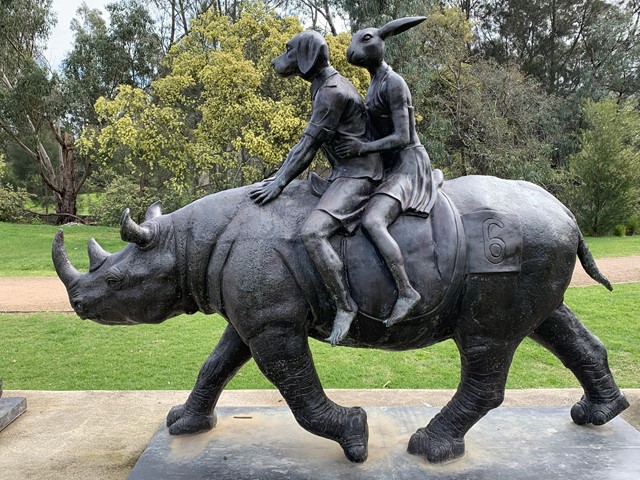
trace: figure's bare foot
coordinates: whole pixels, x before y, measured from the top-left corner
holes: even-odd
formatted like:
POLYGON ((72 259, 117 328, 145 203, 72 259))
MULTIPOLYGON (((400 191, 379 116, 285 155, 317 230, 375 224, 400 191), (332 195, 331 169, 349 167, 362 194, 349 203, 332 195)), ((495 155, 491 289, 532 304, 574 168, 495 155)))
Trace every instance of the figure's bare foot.
POLYGON ((345 338, 353 321, 357 314, 357 308, 350 311, 339 309, 337 310, 333 325, 332 331, 330 335, 326 340, 330 342, 332 346, 335 346, 345 338))
POLYGON ((405 319, 415 305, 420 301, 421 297, 417 291, 412 288, 405 294, 399 296, 389 317, 383 323, 388 327, 389 327, 405 319))

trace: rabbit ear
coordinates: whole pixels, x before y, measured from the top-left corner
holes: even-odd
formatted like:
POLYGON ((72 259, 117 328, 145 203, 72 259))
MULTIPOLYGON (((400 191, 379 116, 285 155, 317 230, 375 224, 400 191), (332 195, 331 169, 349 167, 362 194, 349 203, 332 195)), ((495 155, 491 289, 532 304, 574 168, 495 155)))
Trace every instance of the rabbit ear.
POLYGON ((302 74, 307 74, 315 65, 324 49, 324 56, 328 59, 328 48, 325 40, 320 33, 312 31, 303 32, 297 47, 297 59, 298 67, 302 74))
POLYGON ((406 17, 398 19, 393 20, 389 22, 383 26, 378 30, 378 34, 384 41, 387 37, 396 35, 405 31, 417 25, 426 20, 427 17, 421 16, 419 17, 406 17))

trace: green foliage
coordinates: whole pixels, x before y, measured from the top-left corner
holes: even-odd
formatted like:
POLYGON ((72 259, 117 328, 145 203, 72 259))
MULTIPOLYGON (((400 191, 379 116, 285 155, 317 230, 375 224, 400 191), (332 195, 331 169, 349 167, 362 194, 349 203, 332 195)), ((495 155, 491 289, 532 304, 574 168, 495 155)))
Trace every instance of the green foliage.
POLYGON ((549 92, 567 96, 581 90, 591 94, 615 91, 619 96, 631 94, 637 90, 638 75, 636 70, 637 64, 638 46, 634 39, 637 34, 638 11, 636 2, 611 2, 603 0, 558 0, 551 2, 543 0, 491 0, 487 2, 480 2, 475 13, 481 31, 477 43, 482 52, 502 63, 517 61, 526 74, 534 76, 549 92))
POLYGON ((304 101, 304 87, 300 81, 278 79, 269 64, 290 37, 299 31, 300 27, 294 19, 281 20, 265 8, 254 5, 248 7, 237 22, 231 23, 228 17, 210 13, 203 14, 193 22, 191 33, 172 49, 169 75, 153 83, 151 95, 139 89, 121 87, 114 100, 99 99, 95 109, 105 126, 98 132, 86 132, 82 146, 85 151, 92 151, 106 164, 116 157, 137 176, 161 168, 173 174, 167 181, 177 189, 192 188, 204 174, 214 189, 228 188, 261 179, 281 161, 303 126, 302 118, 308 107, 308 101, 304 101))
POLYGON ((446 169, 449 176, 480 174, 532 181, 547 187, 557 181, 551 168, 550 155, 555 129, 553 114, 555 100, 541 90, 539 85, 526 78, 515 65, 498 65, 494 62, 479 59, 467 48, 473 37, 470 23, 459 9, 452 8, 432 12, 424 23, 417 27, 418 42, 422 47, 406 77, 411 82, 417 111, 425 120, 417 125, 436 166, 446 169), (425 76, 425 65, 429 68, 425 76))
MULTIPOLYGON (((310 110, 308 85, 299 78, 284 79, 277 76, 270 64, 271 59, 283 52, 286 42, 302 29, 296 18, 279 18, 274 12, 259 4, 247 4, 235 23, 226 16, 209 11, 196 18, 192 23, 190 34, 173 47, 167 63, 170 69, 168 76, 153 82, 150 95, 145 90, 122 86, 113 100, 102 98, 94 105, 104 127, 85 131, 80 147, 82 151, 99 159, 106 168, 119 168, 147 181, 159 175, 165 177, 163 183, 174 189, 195 194, 197 186, 204 186, 215 191, 255 182, 266 177, 276 169, 299 138, 310 110)), ((346 75, 352 75, 355 85, 363 91, 367 83, 366 72, 347 65, 343 56, 350 39, 346 34, 327 38, 336 61, 346 75)))
POLYGON ((190 201, 188 197, 168 188, 161 189, 150 187, 141 192, 138 184, 134 183, 130 178, 118 176, 114 178, 106 190, 102 199, 95 208, 95 215, 99 224, 107 226, 118 226, 125 207, 130 209, 132 218, 138 222, 142 222, 147 208, 153 203, 159 200, 163 203, 163 213, 169 213, 179 208, 190 201))
POLYGON ((618 237, 622 237, 626 235, 627 228, 626 225, 616 225, 614 229, 614 235, 618 237))
POLYGON ((582 229, 590 234, 601 235, 609 233, 619 224, 623 224, 637 212, 640 193, 640 114, 632 102, 619 104, 612 100, 606 99, 599 102, 587 101, 584 106, 585 117, 590 126, 580 133, 581 151, 570 159, 570 171, 576 180, 568 191, 570 204, 582 229))
MULTIPOLYGON (((193 315, 175 318, 160 325, 144 325, 133 327, 104 326, 78 319, 75 315, 42 313, 26 315, 0 314, 3 334, 0 338, 0 368, 5 378, 5 388, 17 389, 73 390, 96 389, 191 389, 201 365, 221 336, 226 322, 218 316, 193 315)), ((311 348, 319 376, 325 388, 457 388, 460 372, 459 356, 453 342, 448 341, 423 349, 401 352, 389 352, 367 349, 335 348, 311 339, 311 348)), ((572 288, 567 293, 567 302, 582 319, 588 328, 602 339, 608 350, 611 368, 620 386, 624 388, 640 388, 637 366, 640 361, 640 332, 635 323, 630 321, 637 313, 637 299, 640 294, 640 284, 618 285, 612 294, 602 287, 572 288)), ((579 387, 577 380, 552 354, 527 339, 516 352, 507 384, 508 388, 550 388, 579 387)), ((252 361, 241 369, 228 386, 232 389, 256 389, 273 388, 252 361)))
POLYGON ((20 188, 16 189, 13 186, 9 185, 4 186, 0 185, 0 222, 6 222, 21 223, 29 221, 31 219, 31 215, 25 210, 25 203, 30 199, 30 195, 25 190, 20 188))
POLYGON ((62 62, 62 72, 64 79, 66 94, 65 101, 75 123, 97 125, 97 119, 93 105, 98 98, 103 97, 111 98, 115 95, 117 86, 121 84, 145 88, 157 76, 163 54, 161 38, 155 33, 155 27, 152 17, 144 4, 137 0, 122 0, 109 4, 106 8, 109 13, 109 23, 105 21, 99 9, 90 9, 85 3, 80 7, 71 23, 71 29, 74 33, 74 46, 62 62))
POLYGON ((8 168, 0 151, 0 222, 6 222, 21 223, 29 220, 29 214, 25 210, 25 204, 30 200, 30 196, 25 190, 20 188, 16 189, 10 184, 6 183, 8 168))
MULTIPOLYGON (((74 154, 74 136, 66 124, 66 111, 63 92, 58 76, 51 73, 41 58, 43 43, 47 38, 55 19, 52 13, 50 0, 14 0, 0 4, 0 89, 0 142, 22 149, 31 162, 31 171, 41 176, 42 182, 55 192, 56 208, 59 221, 64 222, 76 215, 76 197, 86 177, 82 172, 83 162, 78 162, 74 154)), ((84 165, 84 172, 88 174, 88 166, 84 165)))

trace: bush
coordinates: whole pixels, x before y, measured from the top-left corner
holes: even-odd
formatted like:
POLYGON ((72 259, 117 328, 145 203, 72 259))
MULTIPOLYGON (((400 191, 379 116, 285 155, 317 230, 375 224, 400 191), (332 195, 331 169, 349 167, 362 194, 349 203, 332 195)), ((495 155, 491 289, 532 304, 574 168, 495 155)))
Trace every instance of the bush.
POLYGON ((629 235, 636 235, 640 234, 640 221, 638 217, 633 217, 628 221, 627 226, 627 231, 629 235))
POLYGON ((185 195, 181 195, 169 188, 162 188, 148 187, 141 194, 139 185, 126 177, 116 177, 109 185, 102 199, 95 208, 96 221, 101 225, 110 226, 118 226, 120 222, 124 209, 129 208, 131 213, 131 218, 140 223, 144 220, 144 216, 147 209, 151 204, 159 200, 163 202, 163 212, 168 213, 179 208, 193 200, 185 195))
POLYGON ((626 235, 627 229, 626 225, 618 225, 614 228, 614 232, 615 236, 619 237, 623 237, 626 235))
POLYGON ((31 198, 27 191, 21 188, 15 189, 10 185, 4 187, 0 186, 0 221, 14 223, 26 223, 33 217, 25 208, 25 203, 31 198))
POLYGON ((575 180, 569 192, 570 198, 570 206, 576 215, 579 224, 583 231, 590 235, 606 235, 633 216, 637 209, 640 180, 640 153, 634 141, 640 134, 640 114, 631 102, 619 105, 615 101, 607 99, 599 102, 587 102, 584 107, 584 113, 590 127, 580 133, 581 151, 570 158, 570 171, 575 180))

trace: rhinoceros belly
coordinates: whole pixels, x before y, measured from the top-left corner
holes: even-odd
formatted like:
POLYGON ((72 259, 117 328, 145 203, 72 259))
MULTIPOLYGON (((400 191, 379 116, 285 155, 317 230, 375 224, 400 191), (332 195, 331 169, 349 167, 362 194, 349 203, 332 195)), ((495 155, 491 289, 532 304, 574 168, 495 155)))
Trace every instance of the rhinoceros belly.
MULTIPOLYGON (((390 232, 399 245, 405 260, 406 271, 413 286, 421 295, 421 300, 408 317, 413 318, 431 315, 446 307, 455 296, 464 276, 466 244, 460 218, 452 204, 443 194, 439 194, 438 198, 429 218, 402 214, 390 228, 390 232)), ((389 316, 397 297, 397 288, 382 257, 366 235, 360 229, 354 236, 345 238, 342 243, 343 255, 349 284, 352 295, 359 307, 361 315, 374 319, 383 320, 389 316)))

